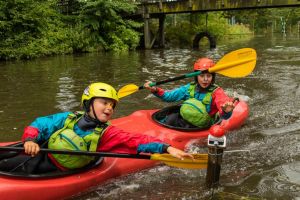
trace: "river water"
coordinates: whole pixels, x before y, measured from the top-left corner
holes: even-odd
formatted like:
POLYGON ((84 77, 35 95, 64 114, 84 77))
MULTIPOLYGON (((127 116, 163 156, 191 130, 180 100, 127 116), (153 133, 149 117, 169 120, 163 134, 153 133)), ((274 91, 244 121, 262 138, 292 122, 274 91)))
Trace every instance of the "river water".
MULTIPOLYGON (((122 54, 102 53, 58 56, 27 61, 0 62, 0 142, 19 140, 25 127, 36 117, 57 112, 80 109, 80 99, 83 90, 89 83, 99 81, 110 83, 118 88, 130 83, 141 85, 146 80, 161 80, 190 72, 194 61, 199 57, 208 56, 217 61, 226 53, 240 48, 249 47, 256 49, 258 56, 257 64, 253 73, 245 78, 233 79, 218 75, 216 80, 217 84, 223 87, 229 95, 234 95, 248 101, 250 109, 250 116, 241 129, 234 131, 228 135, 227 151, 242 150, 241 152, 229 153, 224 154, 219 188, 212 191, 205 189, 205 170, 186 170, 160 166, 110 181, 72 199, 109 199, 113 200, 122 199, 179 199, 183 200, 198 199, 260 199, 300 200, 300 55, 300 42, 298 37, 289 38, 271 36, 266 37, 257 37, 248 40, 230 41, 218 44, 217 48, 213 50, 197 50, 173 48, 162 50, 150 50, 133 52, 122 54)), ((162 108, 168 105, 155 98, 146 91, 140 91, 123 99, 116 111, 114 118, 128 115, 136 110, 162 108)), ((203 152, 207 151, 204 143, 192 145, 189 149, 193 151, 203 152)), ((191 80, 183 80, 163 85, 167 90, 191 80)))

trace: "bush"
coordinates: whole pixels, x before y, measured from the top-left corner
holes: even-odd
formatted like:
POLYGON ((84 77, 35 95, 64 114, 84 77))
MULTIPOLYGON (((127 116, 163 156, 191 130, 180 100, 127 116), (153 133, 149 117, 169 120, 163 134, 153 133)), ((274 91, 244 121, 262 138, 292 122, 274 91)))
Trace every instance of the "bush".
POLYGON ((56 0, 16 0, 12 1, 0 1, 0 38, 2 42, 0 44, 0 60, 17 59, 28 59, 43 56, 58 54, 65 54, 77 52, 86 52, 102 50, 125 51, 135 49, 139 42, 140 34, 134 30, 143 25, 130 20, 122 19, 122 14, 134 11, 135 6, 125 0, 116 0, 112 1, 98 0, 81 1, 81 3, 76 5, 77 15, 72 15, 66 16, 59 13, 56 0))

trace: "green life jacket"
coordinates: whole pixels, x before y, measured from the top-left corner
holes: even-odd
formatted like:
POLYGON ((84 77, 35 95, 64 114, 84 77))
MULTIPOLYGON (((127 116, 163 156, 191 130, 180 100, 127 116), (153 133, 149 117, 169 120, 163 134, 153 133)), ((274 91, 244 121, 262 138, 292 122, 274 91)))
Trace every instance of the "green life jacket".
MULTIPOLYGON (((56 150, 67 150, 90 151, 96 151, 97 149, 98 143, 108 125, 110 124, 106 123, 104 127, 96 127, 93 132, 83 137, 81 137, 74 132, 73 127, 83 115, 83 112, 76 112, 74 113, 70 113, 67 118, 64 124, 64 127, 53 134, 51 136, 48 143, 48 148, 56 150)), ((80 168, 85 166, 95 159, 93 156, 76 155, 60 154, 52 154, 52 155, 58 163, 64 167, 69 169, 73 169, 80 168)))
POLYGON ((218 87, 217 85, 213 85, 209 87, 207 92, 204 97, 202 101, 199 100, 195 98, 196 83, 192 83, 191 84, 188 90, 189 90, 190 97, 188 100, 184 101, 180 109, 180 113, 183 119, 195 126, 202 128, 206 128, 212 125, 214 121, 214 120, 208 113, 207 109, 211 104, 212 98, 212 94, 218 87))

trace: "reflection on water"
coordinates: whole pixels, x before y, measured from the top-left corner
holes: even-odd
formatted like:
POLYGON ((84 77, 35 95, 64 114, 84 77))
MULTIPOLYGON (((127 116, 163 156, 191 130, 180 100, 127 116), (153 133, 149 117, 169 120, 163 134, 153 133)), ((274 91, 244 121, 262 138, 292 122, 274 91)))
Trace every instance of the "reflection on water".
POLYGON ((60 77, 58 81, 59 91, 57 92, 56 99, 58 105, 56 105, 56 108, 63 111, 68 111, 73 110, 79 106, 79 104, 73 91, 72 90, 74 87, 74 81, 72 78, 66 77, 60 77))
MULTIPOLYGON (((288 125, 283 127, 275 128, 266 129, 262 131, 262 134, 268 135, 272 136, 270 135, 288 134, 290 132, 299 132, 300 130, 300 121, 299 119, 295 121, 297 122, 292 124, 288 124, 288 125)), ((297 118, 296 114, 295 116, 294 114, 294 118, 297 118)))
POLYGON ((246 192, 252 196, 260 197, 264 199, 292 199, 300 196, 300 179, 299 175, 300 171, 300 162, 293 162, 295 163, 286 164, 270 169, 266 170, 258 171, 252 174, 246 178, 243 182, 236 185, 228 187, 226 190, 230 191, 234 191, 240 194, 242 194, 246 192))
MULTIPOLYGON (((300 180, 300 145, 299 137, 300 129, 300 50, 299 39, 275 37, 267 38, 259 37, 249 41, 244 41, 233 43, 219 44, 218 48, 209 51, 205 50, 176 49, 152 50, 132 52, 124 55, 105 53, 53 57, 28 61, 10 62, 0 63, 0 141, 8 141, 17 140, 21 137, 23 128, 32 121, 35 117, 63 111, 80 109, 80 100, 83 89, 90 83, 97 81, 107 82, 118 88, 130 83, 141 85, 147 80, 161 80, 191 72, 194 60, 207 55, 217 61, 225 54, 233 50, 245 47, 251 47, 257 50, 258 58, 257 65, 254 72, 245 78, 233 79, 218 75, 216 80, 218 84, 224 88, 229 95, 236 96, 248 101, 250 112, 249 118, 242 128, 231 133, 227 139, 228 145, 227 150, 250 150, 250 154, 246 152, 229 153, 224 155, 221 176, 221 186, 215 193, 217 199, 280 199, 287 200, 300 198, 299 190, 300 180)), ((72 199, 207 199, 211 197, 211 192, 205 188, 205 171, 183 170, 162 166, 114 180, 87 193, 72 199)), ((127 115, 136 110, 159 108, 169 105, 150 95, 148 91, 141 90, 122 99, 121 103, 117 107, 115 117, 127 115)), ((165 84, 163 88, 170 89, 186 83, 193 80, 189 79, 165 84)), ((200 152, 206 152, 205 142, 192 145, 189 149, 200 152)))

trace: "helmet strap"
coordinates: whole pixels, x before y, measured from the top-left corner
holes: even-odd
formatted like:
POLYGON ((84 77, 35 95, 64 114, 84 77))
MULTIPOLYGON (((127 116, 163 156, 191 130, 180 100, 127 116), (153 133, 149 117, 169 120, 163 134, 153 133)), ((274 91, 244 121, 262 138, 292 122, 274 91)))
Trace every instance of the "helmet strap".
POLYGON ((83 103, 83 107, 84 111, 88 113, 90 110, 90 100, 85 100, 83 103))
POLYGON ((98 118, 95 112, 94 105, 94 99, 92 99, 90 103, 91 103, 92 107, 92 111, 95 118, 95 121, 99 124, 101 124, 101 122, 98 118))

